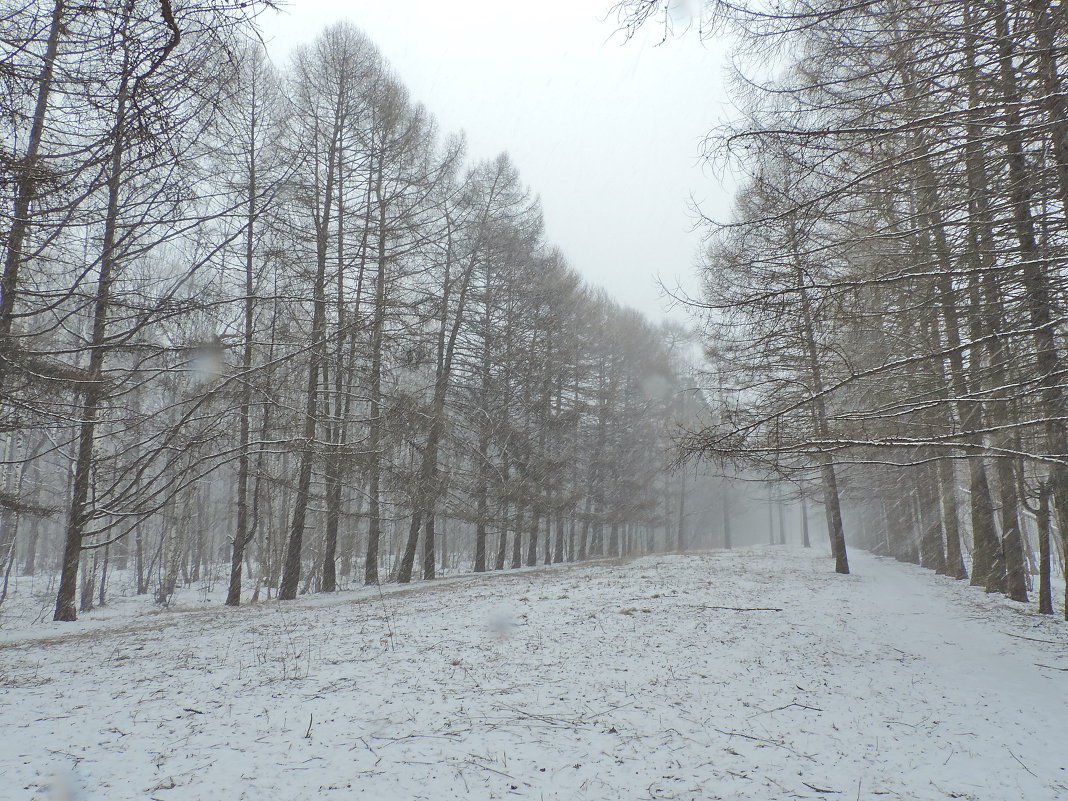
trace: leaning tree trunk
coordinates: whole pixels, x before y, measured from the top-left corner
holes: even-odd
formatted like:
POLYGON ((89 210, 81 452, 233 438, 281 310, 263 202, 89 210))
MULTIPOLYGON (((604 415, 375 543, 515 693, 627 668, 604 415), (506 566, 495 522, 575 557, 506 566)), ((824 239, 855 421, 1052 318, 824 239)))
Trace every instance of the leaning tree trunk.
MULTIPOLYGON (((803 342, 808 357, 810 378, 812 382, 812 410, 814 435, 825 442, 829 440, 829 429, 823 395, 823 379, 818 357, 810 302, 804 282, 804 274, 799 265, 795 265, 802 310, 802 328, 803 342)), ((818 457, 824 493, 824 503, 832 552, 836 563, 836 573, 849 574, 849 568, 836 472, 832 458, 829 453, 821 453, 818 457)), ((798 258, 795 245, 794 260, 798 258)))
MULTIPOLYGON (((20 160, 13 160, 8 164, 18 164, 21 168, 12 184, 14 198, 10 228, 5 238, 5 258, 2 277, 0 277, 0 353, 10 349, 19 272, 25 257, 24 248, 31 217, 31 208, 37 192, 38 181, 42 174, 37 165, 53 84, 54 72, 61 34, 65 31, 63 20, 67 4, 62 0, 57 0, 53 7, 40 73, 36 82, 36 97, 30 130, 26 142, 26 149, 20 160)), ((0 357, 0 385, 2 385, 6 366, 5 359, 0 357)), ((126 91, 124 83, 121 92, 126 91)))

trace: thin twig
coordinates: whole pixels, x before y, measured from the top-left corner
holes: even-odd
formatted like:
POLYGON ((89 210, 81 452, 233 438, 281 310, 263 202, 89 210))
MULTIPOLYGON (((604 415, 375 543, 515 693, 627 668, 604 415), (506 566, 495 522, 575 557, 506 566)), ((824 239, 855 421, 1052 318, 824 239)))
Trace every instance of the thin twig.
POLYGON ((1065 643, 1045 639, 1029 637, 1021 635, 1014 634, 1010 632, 1002 632, 1006 635, 1012 637, 1029 641, 1057 645, 1064 645, 1065 643))
POLYGON ((1008 751, 1015 761, 1017 761, 1028 773, 1036 778, 1038 778, 1037 774, 1032 771, 1010 750, 1012 749, 1007 749, 1008 751))
POLYGON ((702 605, 691 608, 710 610, 743 611, 743 612, 752 611, 782 612, 783 608, 761 607, 743 607, 721 606, 710 606, 702 605))
POLYGON ((841 791, 838 791, 819 787, 804 781, 802 781, 802 784, 816 792, 826 794, 841 794, 841 791))

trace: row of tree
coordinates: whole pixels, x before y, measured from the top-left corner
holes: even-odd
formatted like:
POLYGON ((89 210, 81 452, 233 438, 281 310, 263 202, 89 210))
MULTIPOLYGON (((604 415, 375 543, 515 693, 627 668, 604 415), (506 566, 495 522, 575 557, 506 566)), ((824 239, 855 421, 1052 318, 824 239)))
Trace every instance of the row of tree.
POLYGON ((87 5, 27 3, 4 11, 2 122, 3 272, 0 288, 1 575, 57 570, 55 620, 68 620, 104 600, 109 568, 129 570, 137 590, 166 603, 180 582, 196 580, 228 562, 228 605, 252 596, 334 590, 344 579, 409 581, 463 563, 477 571, 677 547, 685 543, 685 487, 671 474, 673 421, 694 414, 701 398, 686 389, 690 346, 681 331, 651 323, 586 286, 545 238, 539 205, 506 155, 471 165, 461 137, 442 136, 366 36, 347 23, 331 26, 279 73, 254 38, 256 4, 115 0, 87 5))
MULTIPOLYGON (((741 116, 709 136, 709 156, 734 169, 740 185, 731 218, 712 227, 699 306, 707 321, 707 343, 719 366, 711 381, 723 403, 719 423, 694 432, 689 445, 695 453, 754 461, 801 484, 819 481, 839 572, 848 572, 841 505, 856 507, 853 540, 948 574, 1026 602, 1034 575, 1038 575, 1040 611, 1052 613, 1051 566, 1068 532, 1068 454, 1065 329, 1068 186, 1068 21, 1061 6, 1027 0, 820 2, 703 4, 703 32, 729 31, 737 44, 734 92, 741 116)), ((626 25, 640 26, 663 11, 661 3, 624 2, 618 8, 626 25)))

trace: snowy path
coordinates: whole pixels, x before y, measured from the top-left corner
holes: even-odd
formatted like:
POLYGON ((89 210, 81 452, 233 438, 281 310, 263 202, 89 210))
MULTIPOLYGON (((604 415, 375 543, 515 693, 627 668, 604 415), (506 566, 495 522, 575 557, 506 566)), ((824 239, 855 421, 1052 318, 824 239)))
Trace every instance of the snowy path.
POLYGON ((750 552, 648 557, 632 562, 465 579, 371 599, 358 594, 230 610, 164 615, 50 639, 15 639, 0 648, 0 800, 45 798, 40 786, 51 772, 76 767, 89 799, 182 801, 346 799, 693 799, 963 799, 1043 801, 1068 798, 1068 625, 1018 612, 1010 603, 909 566, 856 553, 853 577, 834 576, 825 557, 782 547, 750 552), (776 607, 782 611, 726 611, 715 606, 776 607))

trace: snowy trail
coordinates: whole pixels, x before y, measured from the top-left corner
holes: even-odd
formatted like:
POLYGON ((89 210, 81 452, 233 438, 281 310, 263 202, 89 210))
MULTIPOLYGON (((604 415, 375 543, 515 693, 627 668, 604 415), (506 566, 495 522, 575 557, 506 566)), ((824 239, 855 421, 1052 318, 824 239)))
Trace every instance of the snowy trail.
POLYGON ((46 798, 41 787, 51 773, 76 767, 89 799, 345 799, 754 799, 946 799, 1054 801, 1068 794, 1068 625, 1019 612, 1011 603, 907 565, 856 553, 853 577, 834 576, 825 557, 796 549, 675 556, 473 578, 376 597, 365 594, 144 618, 48 640, 35 633, 0 646, 0 800, 46 798), (715 606, 777 608, 783 611, 736 611, 715 606))

